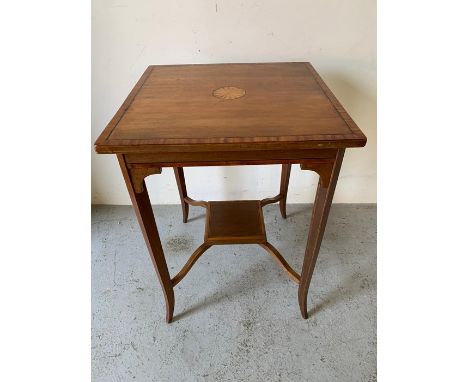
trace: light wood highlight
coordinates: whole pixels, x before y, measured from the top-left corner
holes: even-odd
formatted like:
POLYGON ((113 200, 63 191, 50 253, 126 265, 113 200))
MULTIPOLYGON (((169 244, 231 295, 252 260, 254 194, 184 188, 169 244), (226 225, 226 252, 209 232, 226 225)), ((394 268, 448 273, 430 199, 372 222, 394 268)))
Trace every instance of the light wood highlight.
POLYGON ((225 86, 227 87, 222 87, 217 89, 213 92, 213 96, 214 96, 221 99, 232 100, 237 99, 243 97, 246 93, 245 89, 243 89, 231 86, 225 86))

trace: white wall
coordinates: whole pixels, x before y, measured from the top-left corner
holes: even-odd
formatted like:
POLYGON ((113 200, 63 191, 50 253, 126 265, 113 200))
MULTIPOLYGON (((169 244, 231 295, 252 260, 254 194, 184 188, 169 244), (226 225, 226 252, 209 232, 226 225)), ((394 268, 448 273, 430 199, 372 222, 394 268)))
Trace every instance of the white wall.
MULTIPOLYGON (((358 125, 369 138, 366 148, 347 150, 336 192, 334 202, 347 203, 376 203, 376 0, 258 0, 254 1, 214 0, 92 0, 92 138, 93 142, 117 110, 147 66, 151 64, 300 61, 310 61, 358 125)), ((191 197, 209 200, 261 198, 276 194, 279 188, 280 166, 217 167, 213 168, 186 168, 186 178, 191 197)), ((114 155, 99 155, 92 153, 92 199, 94 203, 115 204, 131 204, 114 155)), ((178 203, 178 195, 172 169, 165 169, 162 174, 146 178, 152 203, 178 203)), ((318 176, 293 165, 288 203, 312 202, 318 176)))

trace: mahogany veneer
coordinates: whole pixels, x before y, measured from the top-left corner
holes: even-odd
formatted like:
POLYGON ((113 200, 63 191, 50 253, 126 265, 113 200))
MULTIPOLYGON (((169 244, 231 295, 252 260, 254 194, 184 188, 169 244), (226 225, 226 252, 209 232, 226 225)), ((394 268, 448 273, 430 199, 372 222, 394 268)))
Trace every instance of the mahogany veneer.
POLYGON ((180 282, 201 255, 214 244, 259 244, 272 256, 294 282, 299 283, 298 298, 302 317, 307 318, 307 296, 344 154, 345 148, 365 146, 366 138, 309 62, 291 63, 184 65, 149 66, 125 101, 95 143, 96 152, 116 154, 146 243, 165 296, 167 323, 172 321, 174 309, 174 286, 180 282), (169 274, 144 179, 149 175, 161 173, 162 167, 173 167, 179 191, 184 223, 188 220, 190 204, 207 208, 205 240, 173 279, 169 274), (300 163, 301 169, 316 171, 320 177, 316 194, 302 270, 298 275, 281 255, 266 239, 262 208, 266 204, 279 202, 282 216, 286 219, 286 202, 291 166, 300 163), (237 201, 215 202, 196 201, 187 196, 183 166, 256 165, 260 164, 282 164, 280 191, 277 196, 259 201, 237 201))
POLYGON ((266 236, 262 210, 260 201, 254 200, 246 200, 242 201, 218 201, 208 202, 205 238, 205 242, 212 244, 239 244, 266 243, 266 236))

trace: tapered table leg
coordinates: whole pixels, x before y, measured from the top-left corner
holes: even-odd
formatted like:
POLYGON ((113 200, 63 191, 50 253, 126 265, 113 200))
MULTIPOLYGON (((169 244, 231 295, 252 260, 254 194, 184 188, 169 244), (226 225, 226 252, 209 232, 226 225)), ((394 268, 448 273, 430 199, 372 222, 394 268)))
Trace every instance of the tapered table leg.
POLYGON ((280 210, 281 214, 283 218, 286 218, 286 202, 288 190, 289 181, 291 169, 291 164, 282 164, 281 180, 280 185, 280 195, 282 195, 282 197, 279 202, 280 210))
POLYGON ((183 167, 175 167, 173 168, 177 184, 181 202, 183 217, 183 222, 186 223, 188 219, 189 208, 189 204, 185 201, 186 196, 187 198, 187 193, 183 167))
POLYGON ((129 169, 126 164, 123 155, 118 154, 118 159, 138 221, 146 243, 149 253, 157 274, 164 293, 166 304, 166 320, 169 324, 172 321, 174 308, 174 296, 173 287, 163 251, 152 208, 147 190, 143 179, 143 187, 139 186, 134 183, 129 169), (136 191, 141 189, 141 193, 136 191))
POLYGON ((306 319, 308 317, 307 304, 307 299, 308 291, 311 279, 317 259, 326 225, 328 216, 332 201, 345 149, 340 149, 337 153, 330 175, 330 181, 326 187, 321 175, 316 194, 315 199, 306 248, 298 292, 298 299, 302 317, 306 319))

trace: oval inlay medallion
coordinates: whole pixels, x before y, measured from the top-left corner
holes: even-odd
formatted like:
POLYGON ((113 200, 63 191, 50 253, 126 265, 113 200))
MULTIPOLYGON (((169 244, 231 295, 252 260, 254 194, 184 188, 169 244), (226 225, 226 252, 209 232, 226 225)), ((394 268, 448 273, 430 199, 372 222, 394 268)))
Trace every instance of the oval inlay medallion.
POLYGON ((243 97, 246 93, 244 89, 236 87, 230 86, 225 86, 227 87, 222 87, 217 89, 213 91, 213 96, 217 97, 217 98, 230 100, 239 98, 243 97))

